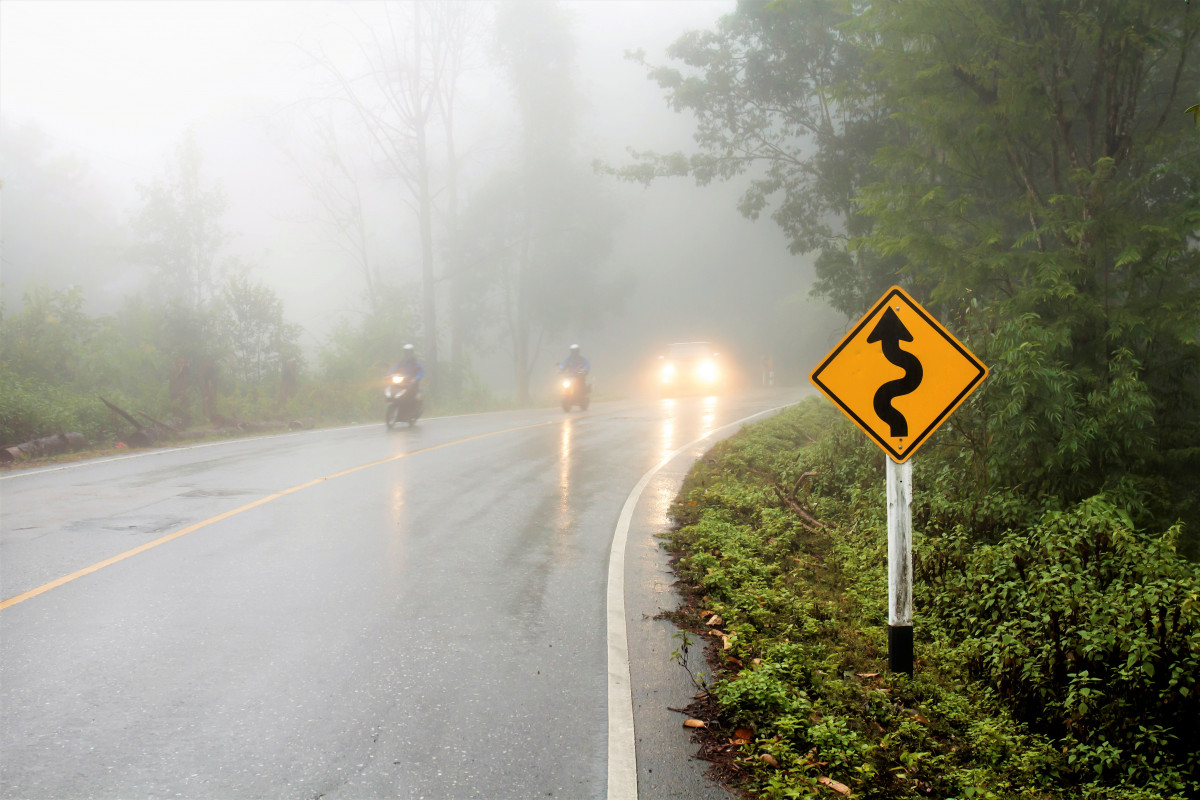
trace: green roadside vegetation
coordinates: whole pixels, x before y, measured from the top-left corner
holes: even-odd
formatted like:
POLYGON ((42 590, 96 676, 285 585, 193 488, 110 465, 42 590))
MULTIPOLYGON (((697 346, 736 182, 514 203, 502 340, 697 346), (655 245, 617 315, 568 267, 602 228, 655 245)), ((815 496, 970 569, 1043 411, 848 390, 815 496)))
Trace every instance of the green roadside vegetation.
POLYGON ((1186 108, 1200 92, 1200 8, 1155 0, 851 2, 847 0, 745 0, 711 29, 681 36, 658 65, 636 53, 672 107, 695 118, 697 144, 691 153, 641 153, 611 172, 635 182, 687 176, 699 185, 740 177, 742 213, 778 224, 794 253, 813 255, 815 294, 854 321, 892 285, 901 285, 990 368, 988 380, 918 453, 914 467, 916 674, 911 680, 886 675, 885 471, 882 453, 828 404, 813 400, 716 448, 695 469, 676 508, 680 575, 699 592, 680 623, 722 632, 719 733, 737 733, 750 790, 770 799, 850 792, 854 797, 1200 798, 1200 573, 1200 246, 1200 138, 1186 108))
MULTIPOLYGON (((268 288, 236 276, 211 303, 195 309, 176 302, 155 303, 143 296, 131 296, 116 313, 93 315, 84 310, 85 297, 77 287, 59 290, 36 287, 26 293, 21 310, 6 315, 0 307, 0 446, 15 445, 36 438, 71 432, 83 433, 91 448, 109 448, 135 431, 130 423, 106 407, 101 396, 150 426, 141 412, 180 429, 205 430, 218 417, 252 422, 305 420, 305 426, 321 426, 383 419, 382 377, 418 328, 403 302, 381 303, 354 323, 342 321, 308 361, 301 352, 298 328, 285 322, 279 300, 268 288)), ((470 369, 441 364, 442 391, 429 399, 426 414, 493 408, 502 405, 470 369)), ((237 435, 235 429, 225 428, 211 436, 237 435)))
MULTIPOLYGON (((990 483, 972 467, 952 422, 914 458, 915 673, 911 678, 887 673, 886 509, 883 453, 825 400, 812 398, 721 443, 695 465, 672 509, 679 528, 668 535, 690 600, 677 616, 684 628, 711 634, 709 688, 721 709, 706 733, 725 742, 743 740, 726 775, 741 772, 747 794, 758 797, 1106 798, 1113 799, 1200 798, 1200 566, 1177 553, 1182 526, 1139 525, 1116 494, 1102 492, 1069 502, 1047 495, 1031 496, 1017 484, 990 483)), ((958 412, 970 418, 976 401, 958 412)))

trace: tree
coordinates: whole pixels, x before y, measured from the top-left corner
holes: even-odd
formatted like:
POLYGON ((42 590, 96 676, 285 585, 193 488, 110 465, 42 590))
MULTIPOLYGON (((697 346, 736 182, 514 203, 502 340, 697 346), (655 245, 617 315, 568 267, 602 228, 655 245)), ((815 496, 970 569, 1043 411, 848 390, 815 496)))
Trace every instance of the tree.
POLYGON ((532 398, 531 383, 538 359, 549 339, 565 333, 579 334, 598 324, 605 314, 621 305, 630 290, 628 275, 605 276, 603 269, 617 218, 598 181, 579 164, 566 164, 552 176, 543 176, 544 205, 529 195, 536 194, 517 169, 499 170, 474 195, 464 214, 464 225, 473 232, 462 253, 464 272, 471 277, 468 291, 459 297, 464 310, 476 320, 465 343, 485 353, 503 341, 511 355, 518 402, 528 403, 532 398))
POLYGON ((251 281, 245 274, 236 274, 229 277, 221 288, 215 312, 216 318, 230 356, 230 372, 235 379, 250 387, 258 387, 279 375, 284 364, 290 360, 298 360, 301 354, 298 342, 300 327, 286 322, 283 312, 283 305, 277 294, 267 286, 251 281))
POLYGON ((144 204, 133 220, 135 234, 134 257, 150 267, 150 292, 158 308, 156 344, 166 352, 171 362, 169 382, 174 412, 185 422, 190 421, 192 396, 199 393, 204 417, 211 417, 216 411, 217 390, 216 383, 221 344, 212 319, 213 301, 217 292, 222 252, 230 238, 220 222, 228 204, 220 185, 205 185, 201 177, 202 153, 191 131, 175 149, 175 161, 168 163, 164 175, 138 187, 144 204))
POLYGON ((202 313, 216 292, 221 251, 229 241, 229 236, 221 226, 221 218, 229 205, 219 185, 205 186, 201 178, 202 155, 193 133, 189 132, 176 149, 174 162, 168 164, 164 175, 138 187, 143 205, 134 220, 134 229, 138 239, 134 254, 151 267, 153 291, 162 299, 177 302, 191 314, 202 313))
POLYGON ((296 169, 296 173, 320 208, 316 223, 325 229, 326 237, 357 268, 363 283, 363 294, 371 313, 377 312, 381 297, 381 288, 385 280, 380 270, 378 254, 371 249, 366 206, 362 190, 361 167, 350 156, 351 148, 343 144, 336 120, 332 114, 314 122, 314 131, 316 156, 315 165, 310 165, 285 146, 280 145, 296 169))
POLYGON ((740 206, 751 217, 769 208, 798 253, 818 249, 816 290, 848 314, 858 312, 890 283, 901 282, 974 337, 973 346, 995 367, 980 399, 994 445, 984 450, 994 482, 1069 501, 1109 488, 1133 508, 1152 509, 1167 521, 1179 513, 1199 522, 1200 434, 1193 412, 1200 395, 1200 361, 1195 320, 1200 317, 1200 286, 1195 235, 1200 219, 1200 153, 1176 100, 1200 91, 1195 45, 1200 19, 1151 0, 1087 2, 948 0, 872 3, 796 0, 772 3, 743 3, 712 32, 687 34, 668 51, 688 69, 651 68, 674 106, 697 114, 697 154, 644 157, 621 171, 629 179, 689 173, 702 183, 757 169, 740 206))
POLYGON ((102 188, 96 184, 85 160, 57 151, 52 137, 33 124, 15 125, 10 119, 0 117, 0 276, 6 296, 18 299, 36 284, 56 289, 74 285, 81 287, 90 302, 114 300, 111 289, 123 276, 122 256, 126 232, 104 198, 102 188))
MULTIPOLYGON (((358 45, 363 63, 361 74, 351 75, 326 58, 319 60, 336 80, 343 99, 348 103, 390 171, 404 185, 407 204, 415 211, 419 238, 422 281, 423 354, 433 379, 438 359, 438 340, 436 280, 435 199, 439 183, 435 170, 435 135, 444 134, 449 154, 453 157, 453 113, 455 93, 472 18, 478 13, 474 4, 458 2, 432 3, 416 0, 408 3, 379 5, 383 19, 375 21, 360 18, 368 39, 358 45)), ((452 221, 456 191, 451 192, 452 221)))
POLYGON ((507 338, 511 345, 518 402, 529 403, 531 378, 545 337, 573 327, 577 332, 596 320, 619 297, 619 291, 606 291, 597 270, 609 250, 614 218, 594 177, 581 168, 574 151, 578 101, 574 83, 574 46, 563 10, 553 3, 505 2, 497 19, 498 50, 520 111, 520 130, 513 168, 498 170, 486 190, 475 199, 473 263, 493 269, 507 338))
POLYGON ((599 166, 627 180, 647 183, 657 178, 689 176, 700 186, 744 176, 749 180, 738 207, 747 218, 756 219, 766 211, 787 235, 794 254, 816 253, 817 288, 838 309, 850 315, 865 309, 891 281, 900 260, 862 249, 848 250, 847 243, 870 230, 872 220, 862 213, 858 197, 862 187, 878 180, 881 174, 873 163, 874 152, 894 139, 897 127, 890 123, 890 109, 882 100, 883 82, 864 73, 868 38, 845 26, 855 15, 850 2, 794 0, 787 2, 746 2, 718 21, 714 31, 690 31, 668 47, 667 56, 681 66, 650 65, 642 52, 631 54, 666 93, 667 102, 675 111, 692 115, 696 121, 695 152, 662 154, 631 149, 633 163, 618 168, 599 166))
POLYGON ((25 292, 23 306, 18 312, 0 315, 0 366, 28 378, 50 384, 71 383, 86 367, 86 352, 99 327, 98 323, 83 312, 84 296, 79 286, 56 290, 43 286, 34 286, 25 292))
POLYGON ((285 322, 281 300, 267 287, 250 281, 245 274, 249 267, 227 251, 233 237, 224 229, 223 218, 227 204, 220 184, 206 184, 201 176, 202 152, 191 134, 176 148, 175 161, 168 165, 166 175, 141 188, 144 204, 134 221, 139 240, 135 252, 152 268, 150 294, 155 306, 153 347, 163 352, 169 364, 169 389, 175 413, 187 422, 194 394, 199 394, 204 416, 210 418, 217 410, 219 370, 223 365, 234 380, 246 385, 259 385, 285 362, 298 358, 298 328, 285 322))
POLYGON ((885 83, 884 104, 893 108, 903 134, 900 145, 876 152, 882 179, 862 189, 864 208, 874 225, 854 246, 902 259, 905 280, 948 311, 976 297, 989 339, 982 343, 997 368, 986 395, 992 435, 1008 440, 991 459, 994 478, 1072 501, 1103 489, 1121 493, 1132 508, 1154 510, 1169 521, 1177 512, 1200 522, 1194 499, 1200 484, 1200 430, 1193 413, 1200 395, 1200 348, 1195 337, 1200 310, 1200 255, 1194 243, 1200 220, 1200 156, 1176 102, 1200 88, 1195 51, 1200 19, 1154 2, 1009 3, 917 1, 902 6, 878 4, 859 16, 853 26, 872 41, 870 75, 885 83))
POLYGON ((381 290, 381 300, 376 311, 364 314, 356 322, 342 317, 318 352, 319 371, 325 381, 336 384, 369 384, 372 388, 372 398, 376 400, 374 388, 378 380, 398 358, 404 344, 411 342, 418 327, 418 317, 406 293, 398 288, 385 285, 381 290))
MULTIPOLYGON (((460 186, 463 164, 455 134, 455 121, 460 99, 460 76, 478 66, 470 57, 479 39, 485 15, 490 8, 479 4, 443 4, 436 7, 443 16, 442 26, 447 53, 446 80, 442 82, 436 99, 444 133, 445 162, 446 166, 444 220, 446 259, 446 275, 449 287, 450 344, 451 362, 457 367, 453 372, 456 382, 466 368, 465 345, 470 325, 468 313, 469 277, 463 265, 464 236, 460 220, 460 186)), ((455 394, 462 387, 455 386, 455 394)))

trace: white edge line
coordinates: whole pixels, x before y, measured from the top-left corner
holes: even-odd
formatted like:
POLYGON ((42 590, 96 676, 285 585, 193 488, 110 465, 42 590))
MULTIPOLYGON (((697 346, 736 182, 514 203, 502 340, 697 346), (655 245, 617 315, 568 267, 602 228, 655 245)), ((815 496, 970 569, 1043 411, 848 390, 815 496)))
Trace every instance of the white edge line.
POLYGON ((0 481, 8 480, 108 463, 151 457, 195 449, 231 445, 244 442, 296 436, 342 430, 367 426, 362 424, 307 430, 300 430, 229 438, 183 445, 161 447, 107 457, 85 459, 47 467, 24 469, 17 467, 17 471, 4 475, 0 475, 0 481))
POLYGON ((777 412, 789 406, 777 406, 724 425, 671 452, 641 477, 625 501, 615 529, 610 552, 607 587, 608 719, 608 763, 607 800, 634 800, 638 797, 635 736, 624 595, 624 576, 625 554, 629 529, 635 509, 646 486, 661 469, 690 448, 733 427, 742 425, 758 417, 777 412))

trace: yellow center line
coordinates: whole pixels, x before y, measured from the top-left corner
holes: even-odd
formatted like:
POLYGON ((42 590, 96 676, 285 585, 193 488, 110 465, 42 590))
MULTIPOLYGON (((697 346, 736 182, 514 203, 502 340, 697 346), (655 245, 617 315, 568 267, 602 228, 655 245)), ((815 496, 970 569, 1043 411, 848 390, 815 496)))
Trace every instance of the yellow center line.
POLYGON ((484 433, 449 442, 402 453, 387 458, 357 466, 292 487, 264 497, 242 506, 172 532, 161 537, 0 602, 0 611, 20 603, 179 538, 195 531, 288 495, 330 480, 407 457, 506 433, 555 424, 563 420, 552 420, 484 433))

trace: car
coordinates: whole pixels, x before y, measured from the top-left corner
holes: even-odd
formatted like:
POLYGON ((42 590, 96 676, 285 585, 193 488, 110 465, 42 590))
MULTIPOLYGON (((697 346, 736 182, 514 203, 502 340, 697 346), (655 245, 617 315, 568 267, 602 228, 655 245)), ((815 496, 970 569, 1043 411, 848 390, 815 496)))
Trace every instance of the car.
POLYGON ((668 346, 664 355, 660 356, 658 379, 661 393, 664 397, 692 393, 712 394, 721 389, 727 381, 726 372, 712 343, 702 341, 673 343, 668 346))

